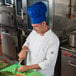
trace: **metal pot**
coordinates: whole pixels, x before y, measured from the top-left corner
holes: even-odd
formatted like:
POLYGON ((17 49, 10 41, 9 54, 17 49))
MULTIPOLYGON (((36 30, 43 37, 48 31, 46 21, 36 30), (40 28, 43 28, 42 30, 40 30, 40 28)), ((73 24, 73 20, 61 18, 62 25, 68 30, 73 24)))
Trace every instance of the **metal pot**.
POLYGON ((73 47, 76 47, 76 31, 74 31, 70 33, 69 38, 69 45, 73 47))

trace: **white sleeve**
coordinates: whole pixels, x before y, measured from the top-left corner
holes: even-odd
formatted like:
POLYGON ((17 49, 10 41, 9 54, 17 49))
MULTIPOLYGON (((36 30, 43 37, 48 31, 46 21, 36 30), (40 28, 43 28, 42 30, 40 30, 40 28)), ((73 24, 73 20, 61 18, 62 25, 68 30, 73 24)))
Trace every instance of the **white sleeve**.
POLYGON ((29 35, 24 43, 22 47, 23 49, 24 46, 29 47, 30 37, 30 35, 29 35))
POLYGON ((57 39, 54 41, 52 41, 52 45, 51 43, 47 51, 46 58, 45 60, 39 63, 40 68, 43 69, 48 69, 48 67, 54 67, 56 62, 57 57, 59 48, 59 40, 57 39))

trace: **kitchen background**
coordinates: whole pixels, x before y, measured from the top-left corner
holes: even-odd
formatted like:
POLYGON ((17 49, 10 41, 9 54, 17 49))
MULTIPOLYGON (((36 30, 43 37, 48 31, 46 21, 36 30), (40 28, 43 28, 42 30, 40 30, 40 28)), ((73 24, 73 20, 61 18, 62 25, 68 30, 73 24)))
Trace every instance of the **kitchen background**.
POLYGON ((38 1, 41 1, 45 3, 48 8, 48 11, 46 15, 47 17, 47 23, 52 30, 56 33, 60 40, 60 47, 57 61, 55 69, 55 76, 75 76, 76 74, 76 44, 76 0, 0 0, 0 56, 2 56, 2 55, 6 57, 10 60, 17 60, 17 55, 21 49, 22 45, 30 32, 31 32, 32 28, 30 24, 30 20, 27 14, 26 15, 26 10, 25 10, 27 6, 32 5, 30 4, 34 3, 38 1), (11 49, 12 48, 14 49, 11 49))

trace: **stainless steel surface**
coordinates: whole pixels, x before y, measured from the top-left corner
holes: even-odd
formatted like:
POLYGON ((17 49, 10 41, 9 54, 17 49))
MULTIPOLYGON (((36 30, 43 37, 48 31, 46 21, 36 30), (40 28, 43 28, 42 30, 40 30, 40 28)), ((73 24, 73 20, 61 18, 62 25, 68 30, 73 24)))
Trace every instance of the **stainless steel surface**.
POLYGON ((7 58, 12 60, 16 60, 16 42, 15 44, 16 40, 16 37, 14 36, 11 35, 13 34, 4 33, 6 32, 1 32, 1 38, 2 46, 2 50, 3 56, 7 57, 7 58))
POLYGON ((0 14, 0 24, 6 25, 10 25, 9 20, 8 13, 3 12, 3 13, 0 14))
POLYGON ((75 67, 76 67, 76 64, 74 63, 70 60, 68 62, 70 66, 75 67))
POLYGON ((61 55, 61 76, 76 76, 76 52, 74 53, 75 52, 70 52, 70 51, 65 49, 61 49, 62 54, 61 55))
POLYGON ((69 43, 65 43, 63 44, 62 44, 60 48, 61 48, 61 76, 76 76, 76 48, 70 46, 69 43))
POLYGON ((76 31, 76 20, 74 20, 64 17, 60 16, 56 16, 56 14, 54 18, 54 23, 53 28, 55 31, 55 32, 59 37, 62 36, 62 35, 67 33, 68 32, 76 31))
POLYGON ((69 9, 71 8, 71 15, 76 16, 76 9, 75 11, 76 7, 76 0, 71 0, 71 7, 68 5, 70 5, 70 0, 55 0, 55 15, 62 16, 66 17, 68 15, 69 17, 69 9))
POLYGON ((15 0, 5 0, 5 4, 8 5, 12 5, 14 1, 15 0))
POLYGON ((0 24, 9 26, 14 27, 13 12, 13 8, 12 7, 0 6, 0 24))
POLYGON ((76 48, 70 47, 71 46, 68 47, 67 45, 65 49, 65 47, 61 47, 61 49, 72 52, 76 53, 76 48))
POLYGON ((17 23, 22 24, 20 25, 26 28, 27 28, 27 21, 26 8, 27 0, 26 1, 24 0, 15 0, 15 5, 16 13, 16 17, 17 23))
POLYGON ((26 0, 22 0, 22 4, 23 12, 26 13, 26 9, 25 11, 27 4, 27 0, 25 1, 26 0))
MULTIPOLYGON (((69 5, 70 1, 69 3, 70 0, 60 0, 55 0, 55 4, 54 7, 55 7, 54 11, 55 9, 54 14, 54 22, 53 29, 54 29, 56 34, 59 36, 60 36, 64 33, 63 32, 73 31, 76 30, 76 16, 73 16, 75 17, 71 19, 69 16, 69 9, 70 9, 69 5)), ((76 6, 76 0, 71 0, 73 2, 71 3, 72 7, 71 6, 72 10, 71 8, 71 14, 74 15, 76 14, 75 12, 76 12, 75 10, 76 8, 73 7, 76 6)))
POLYGON ((54 6, 55 0, 48 0, 49 4, 49 27, 52 28, 53 28, 53 22, 54 16, 53 18, 54 14, 54 10, 55 10, 54 6))
POLYGON ((70 33, 69 38, 69 45, 73 47, 76 47, 76 31, 74 31, 70 33))
POLYGON ((68 41, 61 43, 61 47, 60 48, 66 51, 72 52, 76 54, 76 47, 73 47, 69 45, 69 39, 68 41))

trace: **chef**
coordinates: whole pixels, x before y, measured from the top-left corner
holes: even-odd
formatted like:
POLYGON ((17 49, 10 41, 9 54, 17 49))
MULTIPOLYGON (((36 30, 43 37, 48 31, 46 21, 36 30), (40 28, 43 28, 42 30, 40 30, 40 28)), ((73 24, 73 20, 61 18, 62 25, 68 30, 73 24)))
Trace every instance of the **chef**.
POLYGON ((54 74, 54 70, 57 58, 59 47, 59 40, 57 36, 55 34, 48 26, 46 23, 46 15, 47 9, 46 5, 42 2, 38 2, 28 7, 27 8, 27 14, 29 15, 31 22, 31 24, 33 28, 32 32, 30 33, 22 47, 22 49, 18 55, 19 56, 19 60, 23 60, 25 58, 27 58, 27 59, 26 65, 23 65, 17 70, 21 72, 30 70, 31 69, 36 69, 36 71, 41 73, 46 76, 53 76, 54 74), (27 57, 26 56, 26 51, 27 53, 27 57))

